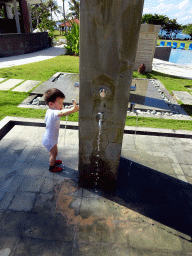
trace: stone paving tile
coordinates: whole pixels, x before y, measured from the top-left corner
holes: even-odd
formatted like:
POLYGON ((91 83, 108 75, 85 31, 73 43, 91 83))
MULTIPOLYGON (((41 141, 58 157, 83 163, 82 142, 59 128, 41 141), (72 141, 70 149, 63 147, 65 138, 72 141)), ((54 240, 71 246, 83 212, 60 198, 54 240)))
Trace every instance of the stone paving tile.
MULTIPOLYGON (((62 173, 56 174, 48 172, 48 152, 42 147, 31 146, 27 140, 20 143, 16 139, 11 145, 6 138, 7 143, 2 144, 7 151, 3 153, 8 160, 8 153, 11 153, 11 158, 15 159, 15 164, 0 167, 0 177, 7 178, 6 182, 3 184, 4 188, 10 188, 15 179, 15 190, 20 176, 25 178, 22 184, 17 186, 20 191, 27 189, 26 191, 38 191, 36 197, 36 193, 24 192, 17 192, 12 199, 13 193, 6 192, 0 202, 0 206, 3 210, 7 207, 13 211, 25 211, 27 215, 23 215, 22 222, 18 212, 12 212, 18 215, 18 221, 16 221, 16 215, 12 215, 7 211, 0 222, 0 236, 23 236, 23 240, 17 240, 17 246, 11 248, 13 255, 26 254, 28 248, 37 255, 38 250, 40 255, 53 255, 54 246, 51 241, 56 238, 58 243, 58 247, 64 255, 65 250, 74 251, 74 236, 79 246, 78 255, 96 255, 97 250, 99 247, 98 253, 105 255, 124 255, 126 251, 131 255, 183 255, 191 252, 189 242, 179 238, 175 233, 167 229, 163 230, 159 233, 156 225, 151 225, 155 220, 145 217, 141 214, 143 209, 150 209, 155 208, 156 217, 159 218, 162 214, 162 208, 166 214, 166 204, 161 206, 163 197, 157 196, 155 202, 145 203, 142 196, 146 193, 144 188, 134 188, 135 194, 139 195, 137 204, 132 202, 131 206, 137 208, 140 213, 137 213, 124 206, 100 196, 95 196, 95 194, 87 190, 78 187, 76 182, 71 183, 65 178, 70 178, 74 175, 75 171, 67 167, 62 173), (48 240, 51 246, 47 249, 46 245, 48 240), (38 244, 45 241, 43 248, 38 244), (27 200, 32 193, 34 196, 27 200), (70 246, 64 249, 66 244, 70 246), (7 224, 10 219, 12 223, 7 224), (5 223, 6 221, 7 229, 5 229, 5 223), (167 240, 164 245, 163 240, 167 240), (43 182, 35 182, 39 180, 43 182)), ((159 145, 159 151, 155 150, 151 147, 153 140, 151 136, 148 136, 149 140, 145 139, 137 142, 147 145, 148 149, 139 150, 128 149, 128 139, 130 139, 133 146, 135 142, 135 134, 124 138, 125 143, 122 152, 127 157, 139 160, 145 165, 169 176, 176 177, 176 172, 178 176, 176 180, 184 178, 190 183, 190 166, 189 162, 181 164, 177 161, 177 154, 179 154, 179 144, 183 153, 187 146, 188 158, 190 157, 190 140, 181 140, 178 138, 165 138, 161 137, 154 141, 155 146, 159 145)), ((68 164, 78 168, 78 143, 70 145, 70 140, 68 140, 65 150, 61 142, 59 146, 59 156, 64 161, 64 165, 68 164)), ((39 132, 36 126, 34 130, 29 127, 31 135, 37 134, 37 136, 43 133, 43 129, 39 132)), ((22 133, 27 134, 27 127, 24 127, 22 133)), ((14 132, 18 137, 19 129, 14 132)), ((153 194, 158 193, 157 187, 153 194)), ((61 132, 61 140, 64 136, 61 132)), ((78 133, 72 135, 78 137, 78 133)), ((131 200, 135 199, 133 194, 131 200)), ((186 197, 189 196, 186 191, 186 197)))
POLYGON ((36 197, 36 195, 35 193, 23 192, 17 192, 14 199, 13 200, 8 209, 10 210, 17 211, 25 211, 23 212, 31 211, 32 208, 36 197))
POLYGON ((177 100, 179 100, 183 102, 183 104, 187 104, 192 105, 192 95, 189 93, 185 91, 172 91, 177 100))
POLYGON ((167 162, 163 162, 163 165, 162 162, 158 162, 160 163, 156 163, 157 167, 157 170, 162 173, 169 175, 171 174, 175 174, 174 168, 173 168, 171 163, 167 162))
POLYGON ((57 214, 56 206, 56 202, 54 193, 45 194, 41 193, 37 196, 35 204, 32 210, 32 212, 47 213, 57 214))
MULTIPOLYGON (((14 175, 12 179, 12 176, 8 182, 6 181, 7 176, 3 182, 3 186, 4 184, 6 184, 5 187, 4 185, 2 189, 3 190, 4 190, 8 192, 16 192, 20 186, 23 181, 25 177, 24 175, 14 175)), ((11 175, 11 174, 12 173, 8 174, 11 175)))
POLYGON ((172 167, 173 167, 174 171, 177 175, 184 175, 184 173, 180 165, 176 163, 171 163, 172 167))
POLYGON ((22 238, 17 241, 17 245, 12 249, 12 255, 17 256, 24 255, 37 256, 53 256, 51 255, 58 256, 73 256, 72 252, 73 250, 73 243, 71 242, 51 241, 40 239, 25 237, 23 238, 22 238))
POLYGON ((0 255, 5 256, 11 255, 11 251, 14 250, 14 249, 17 244, 19 240, 19 238, 17 237, 1 236, 0 243, 0 255))
POLYGON ((17 172, 12 170, 12 171, 6 174, 2 180, 2 183, 0 189, 1 191, 5 191, 9 190, 9 188, 17 175, 17 172))
MULTIPOLYGON (((175 152, 175 155, 179 164, 189 164, 189 160, 190 161, 186 156, 187 155, 183 153, 182 155, 181 152, 175 152)), ((191 157, 191 154, 188 155, 191 157)))
POLYGON ((23 151, 17 150, 19 151, 12 150, 8 150, 10 151, 7 151, 3 154, 1 155, 0 162, 0 168, 4 167, 6 168, 10 168, 15 162, 21 153, 23 151))
POLYGON ((24 149, 29 143, 28 141, 24 141, 16 139, 14 140, 13 141, 11 145, 11 149, 10 152, 12 152, 12 151, 18 155, 19 156, 22 152, 24 149))
POLYGON ((25 126, 21 125, 16 125, 11 129, 11 133, 20 133, 24 131, 25 130, 25 126))
POLYGON ((18 86, 14 89, 11 91, 23 92, 27 92, 29 91, 34 87, 40 83, 40 81, 28 80, 22 83, 22 84, 18 86))
POLYGON ((183 171, 186 176, 192 177, 192 165, 184 165, 182 164, 180 165, 183 171))
POLYGON ((6 180, 7 175, 8 175, 14 171, 12 168, 7 168, 3 166, 0 168, 0 172, 1 184, 2 186, 2 182, 5 178, 6 180))
POLYGON ((35 140, 36 135, 32 133, 31 134, 29 130, 29 133, 21 132, 23 133, 18 134, 17 139, 17 140, 22 141, 32 142, 31 141, 33 142, 34 138, 35 140))
POLYGON ((183 252, 186 253, 183 255, 191 256, 192 248, 191 242, 189 237, 188 239, 182 239, 180 240, 182 245, 183 252))
POLYGON ((188 182, 187 178, 183 175, 178 175, 176 174, 177 179, 182 180, 180 181, 188 182))
POLYGON ((69 242, 74 240, 74 236, 75 232, 73 225, 69 226, 64 217, 60 215, 56 214, 50 214, 42 212, 43 213, 30 213, 27 219, 25 224, 24 235, 27 236, 40 239, 54 240, 59 241, 67 241, 69 242))
POLYGON ((155 227, 157 226, 153 227, 153 231, 155 242, 155 249, 167 250, 172 251, 182 251, 182 245, 181 240, 178 235, 174 234, 174 230, 168 229, 169 230, 165 230, 161 227, 155 227))
POLYGON ((6 210, 9 206, 13 199, 15 195, 15 193, 11 192, 7 192, 5 193, 4 194, 3 198, 0 202, 0 210, 6 210))
POLYGON ((0 90, 8 90, 12 88, 23 81, 25 80, 19 79, 10 79, 0 84, 0 90))
POLYGON ((33 147, 30 152, 30 154, 26 157, 25 162, 27 162, 31 163, 32 162, 33 164, 36 159, 38 155, 41 150, 41 148, 35 147, 33 147))
POLYGON ((27 176, 31 176, 31 177, 35 176, 39 176, 46 177, 47 176, 48 168, 49 168, 48 165, 48 160, 47 162, 47 166, 43 166, 41 165, 36 162, 33 164, 31 166, 27 174, 27 176))
POLYGON ((4 196, 5 192, 4 191, 0 191, 0 200, 2 200, 4 196))
POLYGON ((2 154, 11 146, 12 142, 12 140, 6 140, 4 137, 3 140, 0 141, 0 158, 2 154))
POLYGON ((27 175, 24 179, 20 187, 19 186, 19 191, 26 192, 39 192, 43 183, 45 178, 40 176, 35 175, 31 176, 27 175))
POLYGON ((20 237, 22 234, 25 224, 25 222, 29 215, 28 213, 24 212, 8 211, 7 213, 6 211, 0 223, 0 237, 6 236, 13 237, 20 237))
POLYGON ((28 163, 20 161, 17 160, 11 167, 12 172, 13 171, 16 171, 18 175, 23 175, 23 176, 28 174, 29 171, 31 167, 32 163, 28 163))
POLYGON ((0 82, 4 81, 6 78, 0 78, 0 82))
POLYGON ((53 179, 46 177, 41 187, 41 193, 46 193, 55 192, 56 186, 60 185, 64 180, 62 179, 53 179))

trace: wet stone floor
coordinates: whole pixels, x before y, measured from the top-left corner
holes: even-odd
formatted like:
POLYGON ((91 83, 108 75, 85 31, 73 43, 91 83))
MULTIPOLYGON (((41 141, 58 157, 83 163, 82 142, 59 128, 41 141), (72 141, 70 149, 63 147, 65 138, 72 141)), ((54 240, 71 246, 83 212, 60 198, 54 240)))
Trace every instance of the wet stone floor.
POLYGON ((78 187, 78 131, 71 129, 60 129, 60 134, 58 146, 59 150, 59 159, 63 159, 63 171, 57 174, 48 172, 48 152, 41 146, 41 139, 45 129, 41 127, 15 125, 0 142, 0 255, 33 255, 37 256, 62 255, 78 255, 129 256, 150 255, 159 256, 192 255, 192 221, 191 217, 192 207, 192 143, 191 139, 157 136, 136 135, 124 134, 123 144, 116 191, 112 193, 101 191, 97 193, 93 190, 78 187))

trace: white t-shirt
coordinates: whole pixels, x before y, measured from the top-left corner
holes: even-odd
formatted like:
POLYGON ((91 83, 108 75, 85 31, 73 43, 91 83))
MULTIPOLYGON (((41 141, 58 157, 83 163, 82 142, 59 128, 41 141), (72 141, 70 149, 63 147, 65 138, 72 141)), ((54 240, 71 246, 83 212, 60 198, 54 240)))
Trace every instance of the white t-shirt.
POLYGON ((49 152, 53 146, 57 144, 58 140, 60 124, 60 117, 58 117, 59 110, 48 109, 45 116, 46 130, 43 136, 42 143, 47 149, 49 152))

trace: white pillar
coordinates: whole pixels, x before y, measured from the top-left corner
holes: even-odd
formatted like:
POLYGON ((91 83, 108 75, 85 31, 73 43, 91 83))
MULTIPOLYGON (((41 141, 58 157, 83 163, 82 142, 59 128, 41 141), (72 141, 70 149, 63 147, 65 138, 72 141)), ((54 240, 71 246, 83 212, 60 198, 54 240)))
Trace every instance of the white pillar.
POLYGON ((8 19, 13 19, 12 8, 11 4, 9 3, 5 3, 7 16, 8 19))
POLYGON ((33 31, 32 23, 31 12, 31 6, 28 2, 27 6, 28 6, 29 22, 30 24, 30 30, 32 34, 33 31))
POLYGON ((21 33, 19 19, 18 13, 16 0, 13 0, 13 4, 14 8, 15 18, 17 30, 17 33, 21 34, 19 33, 21 33))

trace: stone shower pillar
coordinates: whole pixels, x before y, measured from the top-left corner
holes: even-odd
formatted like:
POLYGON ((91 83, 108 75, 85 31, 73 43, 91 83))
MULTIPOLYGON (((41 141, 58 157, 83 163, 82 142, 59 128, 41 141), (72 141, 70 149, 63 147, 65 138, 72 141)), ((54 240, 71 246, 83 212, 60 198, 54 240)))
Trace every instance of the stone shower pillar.
POLYGON ((144 0, 80 0, 80 98, 79 102, 80 106, 79 117, 79 185, 86 187, 93 187, 95 183, 95 177, 97 180, 97 186, 109 189, 114 189, 116 182, 121 150, 125 122, 130 92, 133 70, 137 47, 144 0))

